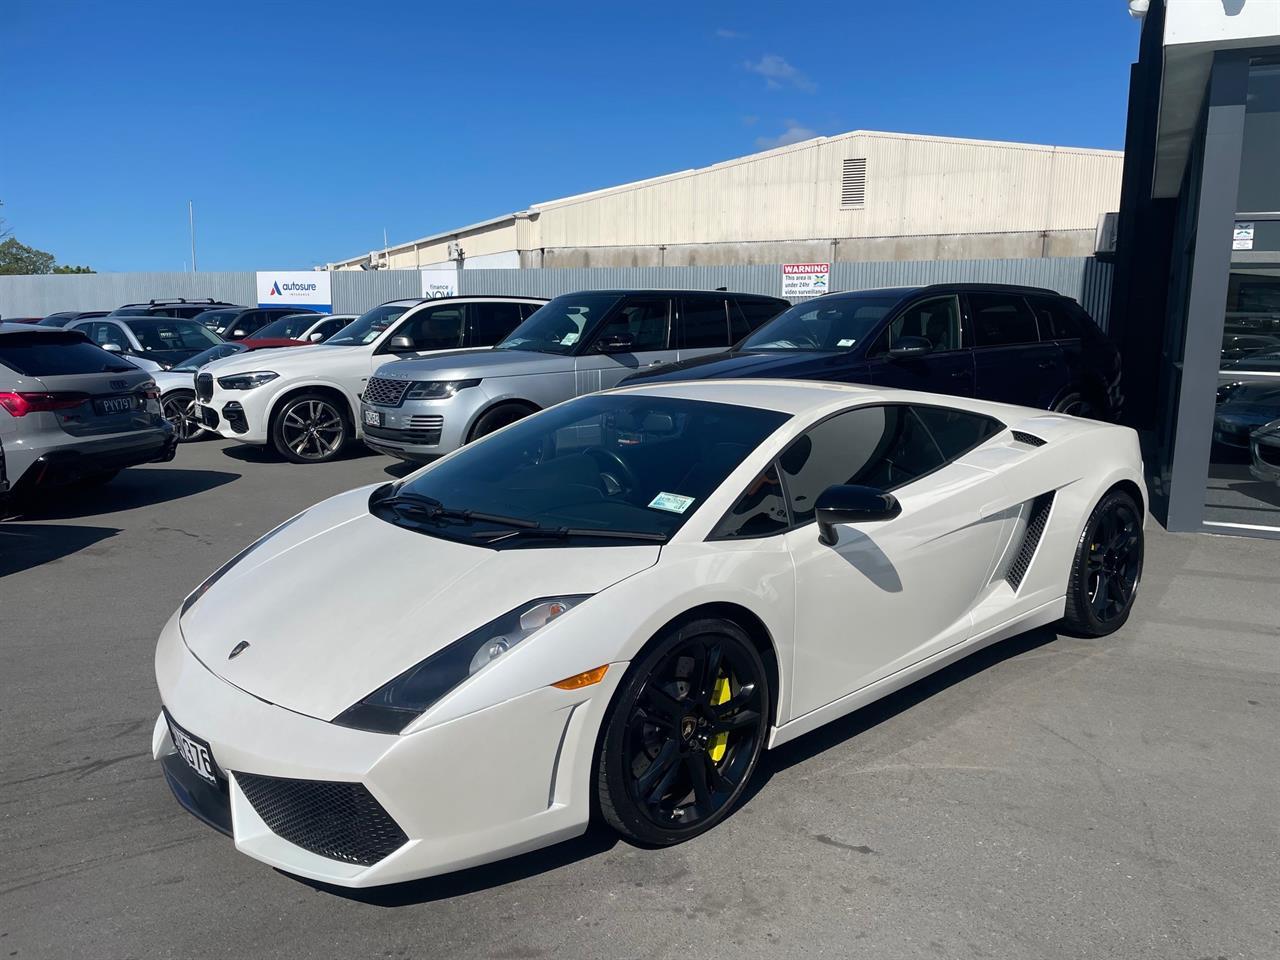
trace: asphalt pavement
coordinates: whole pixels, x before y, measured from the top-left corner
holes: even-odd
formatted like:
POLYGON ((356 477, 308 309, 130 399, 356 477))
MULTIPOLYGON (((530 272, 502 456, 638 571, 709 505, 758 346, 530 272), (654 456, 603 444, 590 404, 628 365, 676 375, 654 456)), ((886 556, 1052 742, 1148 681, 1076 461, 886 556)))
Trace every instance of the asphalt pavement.
MULTIPOLYGON (((1280 942, 1280 543, 1148 532, 1148 563, 1136 612, 1124 630, 1102 641, 1060 637, 1048 628, 1006 641, 888 699, 765 756, 753 793, 737 813, 700 840, 657 852, 628 846, 605 831, 497 865, 396 887, 356 892, 317 888, 248 858, 176 806, 147 750, 159 703, 151 667, 155 636, 184 595, 214 568, 268 528, 328 495, 388 476, 394 462, 369 454, 322 466, 293 465, 221 440, 183 446, 174 463, 130 469, 101 491, 63 496, 0 527, 0 959, 156 957, 742 958, 1275 958, 1280 942)), ((315 591, 343 590, 343 583, 316 583, 315 591)), ((449 790, 449 770, 433 780, 449 790)))

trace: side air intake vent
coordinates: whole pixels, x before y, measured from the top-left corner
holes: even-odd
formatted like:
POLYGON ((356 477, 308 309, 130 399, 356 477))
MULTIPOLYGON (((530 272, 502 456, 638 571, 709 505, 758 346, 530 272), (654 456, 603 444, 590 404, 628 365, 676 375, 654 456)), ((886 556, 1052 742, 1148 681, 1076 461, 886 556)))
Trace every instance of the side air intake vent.
POLYGON ((1037 436, 1023 431, 1013 430, 1012 435, 1015 441, 1034 447, 1039 447, 1045 445, 1047 441, 1037 436))
POLYGON ((1029 513, 1029 518, 1022 541, 1005 577, 1010 586, 1016 593, 1028 570, 1046 526, 1054 498, 1054 492, 1049 492, 1038 497, 1032 501, 1029 513))

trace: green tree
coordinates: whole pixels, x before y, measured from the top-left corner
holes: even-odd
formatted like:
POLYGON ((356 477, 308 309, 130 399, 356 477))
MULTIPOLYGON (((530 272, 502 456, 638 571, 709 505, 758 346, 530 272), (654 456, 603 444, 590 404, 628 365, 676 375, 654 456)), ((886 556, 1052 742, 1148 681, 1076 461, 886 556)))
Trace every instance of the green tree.
POLYGON ((23 244, 12 236, 0 243, 0 275, 50 274, 56 262, 54 255, 23 244))
POLYGON ((86 266, 58 265, 53 268, 52 273, 57 274, 94 274, 96 271, 86 266))

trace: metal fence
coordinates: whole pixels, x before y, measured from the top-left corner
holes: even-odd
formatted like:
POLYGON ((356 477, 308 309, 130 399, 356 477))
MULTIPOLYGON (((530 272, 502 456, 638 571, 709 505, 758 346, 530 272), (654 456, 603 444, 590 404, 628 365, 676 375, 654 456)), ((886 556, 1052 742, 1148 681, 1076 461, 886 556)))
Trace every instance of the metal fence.
MULTIPOLYGON (((164 297, 211 298, 244 305, 256 302, 255 273, 232 273, 110 273, 86 275, 0 276, 0 316, 35 316, 62 310, 110 309, 124 303, 164 297)), ((960 281, 1000 282, 1049 288, 1077 298, 1105 330, 1112 275, 1111 265, 1089 258, 1046 258, 1007 260, 833 262, 830 287, 836 291, 960 281)), ((459 294, 505 294, 549 297, 582 289, 630 288, 709 289, 724 287, 736 291, 778 295, 781 285, 781 265, 734 265, 726 266, 615 268, 470 269, 459 271, 459 294)), ((387 300, 421 295, 421 280, 418 270, 340 271, 331 274, 333 311, 358 313, 387 300)))

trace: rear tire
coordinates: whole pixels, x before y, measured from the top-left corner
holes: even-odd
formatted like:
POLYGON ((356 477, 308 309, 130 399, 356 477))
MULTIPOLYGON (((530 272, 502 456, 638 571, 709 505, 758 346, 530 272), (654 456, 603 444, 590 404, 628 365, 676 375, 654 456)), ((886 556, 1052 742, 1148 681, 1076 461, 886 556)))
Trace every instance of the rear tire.
POLYGON ((496 431, 529 415, 534 411, 522 404, 510 403, 504 403, 496 406, 485 412, 477 421, 472 428, 468 437, 468 443, 473 441, 496 431))
POLYGON ((1128 619, 1140 583, 1144 554, 1143 517, 1141 508, 1132 496, 1123 490, 1113 489, 1105 495, 1092 512, 1082 531, 1076 550, 1067 589, 1064 622, 1070 632, 1086 637, 1101 637, 1118 630, 1128 619))
POLYGON ((1087 393, 1080 390, 1073 389, 1057 401, 1051 411, 1088 419, 1104 421, 1109 420, 1109 412, 1104 405, 1100 405, 1087 393))
POLYGON ((332 461, 341 454, 354 432, 345 404, 324 393, 310 392, 294 396, 283 402, 273 415, 270 432, 272 445, 280 455, 295 463, 320 463, 332 461))

